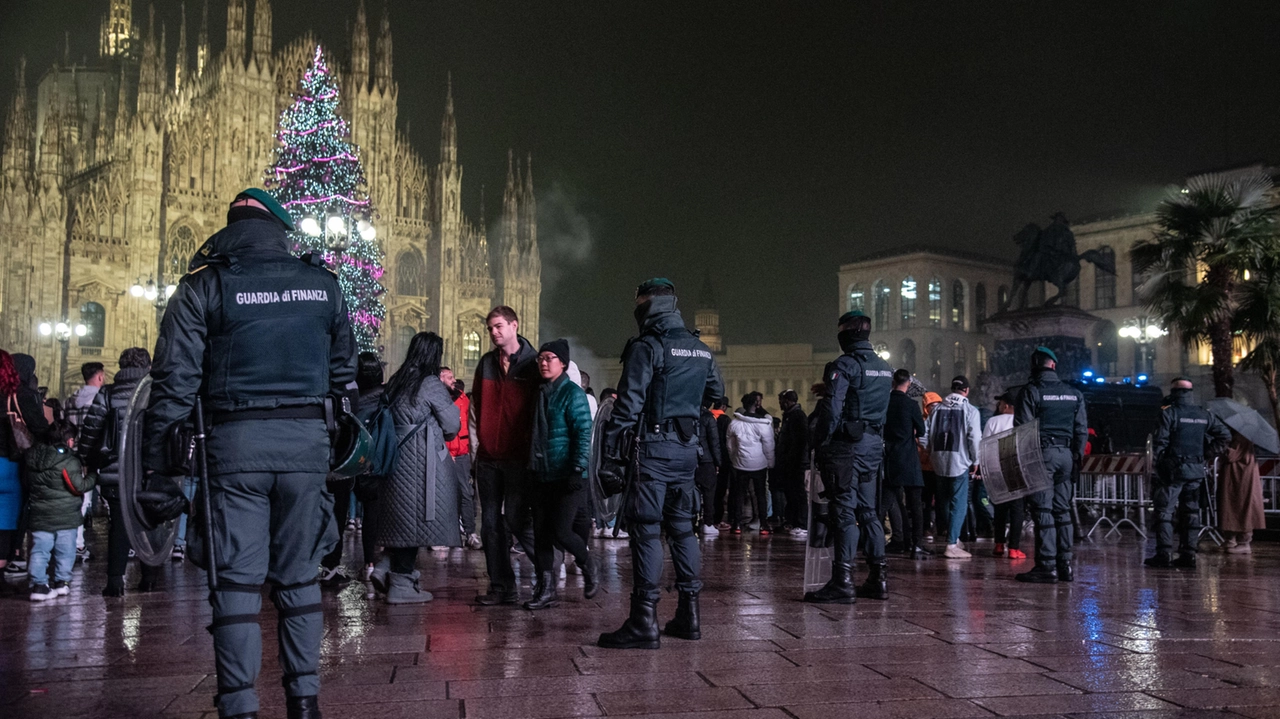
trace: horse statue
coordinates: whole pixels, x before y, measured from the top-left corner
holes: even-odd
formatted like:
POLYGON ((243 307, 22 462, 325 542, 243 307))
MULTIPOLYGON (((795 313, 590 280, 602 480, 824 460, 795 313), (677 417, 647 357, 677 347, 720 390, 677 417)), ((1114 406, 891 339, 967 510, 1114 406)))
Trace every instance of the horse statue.
POLYGON ((1053 214, 1050 225, 1042 229, 1036 223, 1029 223, 1012 238, 1021 247, 1014 274, 1014 285, 1007 310, 1025 309, 1028 290, 1033 282, 1044 281, 1056 285, 1057 293, 1043 302, 1045 307, 1053 306, 1062 300, 1067 285, 1080 275, 1080 261, 1088 261, 1107 273, 1115 274, 1114 258, 1092 249, 1077 255, 1075 237, 1065 216, 1061 212, 1053 214))

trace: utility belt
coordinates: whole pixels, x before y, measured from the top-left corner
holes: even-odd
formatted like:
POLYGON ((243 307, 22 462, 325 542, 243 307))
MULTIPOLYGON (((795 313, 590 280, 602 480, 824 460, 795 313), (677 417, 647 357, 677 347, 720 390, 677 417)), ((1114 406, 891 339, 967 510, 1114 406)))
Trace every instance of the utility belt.
POLYGON ((836 431, 834 439, 841 441, 852 442, 858 442, 867 434, 878 436, 882 436, 883 425, 879 425, 871 424, 865 421, 858 420, 854 421, 842 421, 836 431))
POLYGON ((1042 448, 1047 447, 1055 447, 1070 448, 1071 444, 1070 440, 1065 438, 1047 437, 1042 436, 1040 439, 1040 445, 1042 448))
POLYGON ((643 429, 642 436, 645 438, 666 435, 673 433, 677 434, 681 441, 688 442, 699 437, 699 421, 695 418, 673 418, 657 422, 651 422, 645 421, 642 425, 643 429))
POLYGON ((257 420, 308 419, 326 420, 329 414, 323 405, 306 405, 296 406, 241 410, 235 411, 216 411, 211 414, 210 422, 214 426, 231 422, 257 420))

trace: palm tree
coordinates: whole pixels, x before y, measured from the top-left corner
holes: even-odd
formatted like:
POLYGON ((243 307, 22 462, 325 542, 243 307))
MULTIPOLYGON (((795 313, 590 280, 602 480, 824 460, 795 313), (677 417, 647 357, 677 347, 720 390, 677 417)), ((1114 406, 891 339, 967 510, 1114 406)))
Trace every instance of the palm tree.
POLYGON ((1280 253, 1280 243, 1274 221, 1275 209, 1268 195, 1273 186, 1271 178, 1260 170, 1241 173, 1201 175, 1188 180, 1185 187, 1173 193, 1157 208, 1158 227, 1153 238, 1136 243, 1130 254, 1136 270, 1148 277, 1139 290, 1143 302, 1165 327, 1178 333, 1183 343, 1208 342, 1212 355, 1212 374, 1216 397, 1232 397, 1234 380, 1232 353, 1236 330, 1234 322, 1239 303, 1238 286, 1247 270, 1255 269, 1280 253))
POLYGON ((1245 275, 1245 281, 1241 283, 1239 307, 1235 320, 1236 327, 1246 339, 1254 343, 1253 349, 1240 361, 1240 369, 1257 373, 1267 390, 1276 428, 1280 428, 1280 401, 1277 396, 1277 374, 1280 369, 1280 257, 1269 257, 1256 269, 1245 275))

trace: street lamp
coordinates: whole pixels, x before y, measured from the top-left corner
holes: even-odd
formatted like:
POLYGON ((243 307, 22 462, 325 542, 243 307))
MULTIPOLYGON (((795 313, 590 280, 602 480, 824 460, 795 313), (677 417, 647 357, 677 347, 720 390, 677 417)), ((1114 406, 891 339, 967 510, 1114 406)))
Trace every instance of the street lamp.
POLYGON ((175 284, 165 284, 162 289, 153 278, 148 278, 144 286, 140 277, 129 290, 131 296, 151 302, 155 305, 158 310, 164 307, 177 288, 175 284))
POLYGON ((364 219, 353 220, 343 215, 334 214, 323 217, 323 225, 319 216, 306 216, 299 221, 299 230, 311 237, 324 237, 326 246, 335 253, 345 251, 355 236, 367 242, 376 239, 377 233, 373 225, 364 219))
POLYGON ((37 331, 41 336, 48 337, 60 344, 60 354, 52 369, 52 375, 58 380, 55 386, 52 377, 47 384, 52 388, 57 387, 56 392, 60 394, 62 389, 62 379, 65 374, 69 342, 72 336, 81 338, 87 335, 88 327, 82 323, 72 323, 67 317, 60 320, 46 320, 38 322, 37 331))
POLYGON ((1160 338, 1165 336, 1169 333, 1153 319, 1145 315, 1126 319, 1118 331, 1119 336, 1134 340, 1136 347, 1136 374, 1143 375, 1154 374, 1154 369, 1151 354, 1151 344, 1160 338))

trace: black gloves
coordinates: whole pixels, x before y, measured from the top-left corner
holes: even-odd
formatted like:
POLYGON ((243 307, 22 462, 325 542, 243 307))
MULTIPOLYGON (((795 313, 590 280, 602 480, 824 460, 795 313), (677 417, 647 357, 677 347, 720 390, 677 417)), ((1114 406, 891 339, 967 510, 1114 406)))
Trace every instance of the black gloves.
POLYGON ((152 529, 166 522, 177 518, 189 510, 189 503, 178 482, 173 478, 151 473, 144 479, 144 490, 136 493, 136 500, 148 529, 152 529))
POLYGON ((611 497, 621 493, 625 486, 625 463, 621 460, 606 458, 602 462, 598 475, 600 484, 605 497, 611 497))

